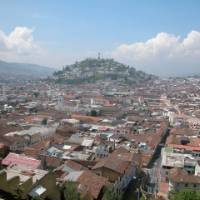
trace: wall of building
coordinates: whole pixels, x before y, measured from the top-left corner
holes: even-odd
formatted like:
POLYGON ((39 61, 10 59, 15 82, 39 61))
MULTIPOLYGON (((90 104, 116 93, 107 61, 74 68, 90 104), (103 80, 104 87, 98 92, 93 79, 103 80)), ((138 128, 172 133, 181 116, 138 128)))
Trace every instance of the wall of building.
POLYGON ((100 175, 104 177, 108 178, 109 182, 114 183, 117 179, 118 181, 118 177, 120 176, 120 174, 116 172, 111 170, 104 167, 94 170, 96 174, 100 175))
POLYGON ((183 189, 191 189, 200 190, 200 184, 196 184, 186 183, 177 183, 170 181, 169 182, 169 190, 171 191, 175 190, 175 191, 183 189))
POLYGON ((46 194, 47 197, 52 200, 60 200, 60 192, 59 188, 56 184, 56 175, 53 173, 51 172, 49 173, 43 178, 39 181, 38 181, 37 185, 40 185, 47 189, 46 194))
POLYGON ((20 181, 19 177, 18 176, 11 178, 13 179, 7 180, 6 172, 2 172, 0 175, 0 190, 4 191, 13 195, 17 194, 17 188, 21 189, 23 191, 22 196, 23 197, 27 196, 26 195, 30 190, 32 186, 32 178, 29 179, 21 185, 20 185, 20 181), (20 186, 19 188, 19 184, 20 186))

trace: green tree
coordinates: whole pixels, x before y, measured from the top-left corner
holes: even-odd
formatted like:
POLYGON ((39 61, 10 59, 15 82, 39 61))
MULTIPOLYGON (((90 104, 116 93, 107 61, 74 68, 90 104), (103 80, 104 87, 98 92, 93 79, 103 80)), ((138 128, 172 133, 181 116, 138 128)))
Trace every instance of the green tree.
POLYGON ((43 200, 43 198, 39 196, 35 196, 37 197, 34 197, 30 200, 43 200))
POLYGON ((200 200, 200 192, 199 190, 185 189, 181 189, 183 190, 179 190, 178 192, 172 192, 170 196, 170 200, 200 200))
POLYGON ((43 125, 47 125, 48 119, 46 118, 44 118, 41 123, 43 125))
POLYGON ((69 181, 67 182, 66 182, 62 189, 62 195, 64 200, 81 200, 81 197, 79 192, 78 192, 76 184, 73 182, 69 181))
POLYGON ((104 200, 121 200, 122 198, 122 194, 120 194, 112 190, 112 189, 108 187, 106 188, 105 189, 103 199, 104 200))
POLYGON ((16 200, 22 200, 23 198, 24 192, 24 188, 23 188, 20 186, 18 186, 15 191, 14 198, 16 200))
POLYGON ((34 92, 33 94, 37 99, 39 96, 39 92, 34 92))
POLYGON ((97 116, 98 114, 96 110, 91 110, 91 114, 90 112, 91 116, 97 116))

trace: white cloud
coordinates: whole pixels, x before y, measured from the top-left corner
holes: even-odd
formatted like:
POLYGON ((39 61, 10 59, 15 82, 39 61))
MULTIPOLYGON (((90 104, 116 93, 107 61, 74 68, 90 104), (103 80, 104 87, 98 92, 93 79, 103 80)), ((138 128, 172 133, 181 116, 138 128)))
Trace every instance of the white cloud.
POLYGON ((173 75, 177 74, 179 75, 196 73, 200 73, 200 32, 196 31, 191 31, 184 39, 179 36, 174 36, 174 35, 162 32, 157 34, 156 36, 144 42, 138 42, 131 44, 123 44, 117 47, 111 54, 111 56, 120 61, 129 64, 146 71, 152 73, 164 75, 173 75))
POLYGON ((65 52, 58 52, 53 49, 48 50, 43 46, 38 41, 34 40, 33 33, 34 35, 34 29, 32 29, 25 27, 16 27, 13 31, 8 34, 7 34, 1 30, 0 31, 0 60, 3 60, 9 62, 18 62, 31 63, 38 64, 46 66, 55 67, 55 68, 60 67, 69 63, 72 63, 78 59, 83 59, 87 56, 85 56, 85 52, 80 55, 78 54, 73 54, 66 49, 65 52))
MULTIPOLYGON (((179 75, 200 73, 200 32, 196 31, 192 31, 184 38, 163 32, 159 33, 154 37, 142 42, 137 42, 130 44, 122 44, 110 52, 104 52, 104 54, 121 62, 126 63, 144 71, 160 75, 179 75)), ((0 31, 0 58, 1 60, 17 62, 25 62, 34 63, 56 67, 59 67, 87 57, 96 56, 96 52, 85 51, 83 52, 70 52, 70 48, 65 50, 66 51, 56 52, 52 48, 50 52, 41 46, 38 41, 34 40, 33 33, 34 35, 34 30, 27 27, 16 27, 13 31, 8 34, 1 30, 0 31)))
POLYGON ((29 54, 36 53, 41 50, 40 49, 39 45, 35 42, 32 33, 33 33, 33 29, 30 29, 26 27, 16 27, 11 33, 7 35, 2 31, 0 29, 0 52, 11 52, 17 54, 29 54))

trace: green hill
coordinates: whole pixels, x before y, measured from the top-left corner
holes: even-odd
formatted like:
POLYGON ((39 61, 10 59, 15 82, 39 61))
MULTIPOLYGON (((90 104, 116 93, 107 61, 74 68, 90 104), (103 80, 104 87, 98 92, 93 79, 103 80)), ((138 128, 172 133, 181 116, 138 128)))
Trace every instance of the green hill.
POLYGON ((79 62, 73 63, 75 64, 65 66, 62 70, 55 72, 53 78, 57 83, 66 83, 70 84, 89 83, 94 83, 98 81, 115 81, 120 82, 126 84, 135 84, 151 80, 155 78, 155 76, 147 74, 141 71, 138 71, 134 68, 127 65, 125 65, 116 61, 112 59, 94 59, 90 58, 79 62))

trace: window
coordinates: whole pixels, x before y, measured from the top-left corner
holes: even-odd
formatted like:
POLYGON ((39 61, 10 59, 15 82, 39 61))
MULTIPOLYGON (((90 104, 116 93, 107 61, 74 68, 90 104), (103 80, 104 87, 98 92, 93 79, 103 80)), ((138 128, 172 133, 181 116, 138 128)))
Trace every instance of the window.
POLYGON ((193 187, 196 188, 198 186, 195 184, 193 184, 193 187))
POLYGON ((186 182, 185 187, 188 187, 188 184, 186 182))

